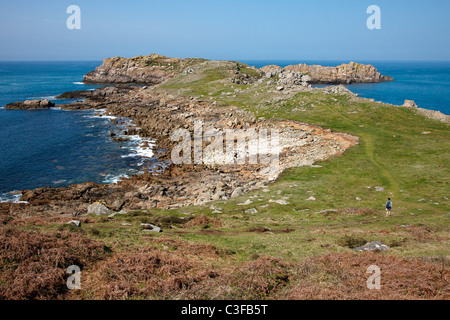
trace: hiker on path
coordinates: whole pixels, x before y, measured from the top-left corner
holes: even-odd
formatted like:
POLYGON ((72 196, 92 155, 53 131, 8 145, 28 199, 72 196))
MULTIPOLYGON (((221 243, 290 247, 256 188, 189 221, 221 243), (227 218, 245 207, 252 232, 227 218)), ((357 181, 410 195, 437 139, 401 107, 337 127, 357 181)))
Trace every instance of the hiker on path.
POLYGON ((388 198, 388 201, 386 203, 386 217, 390 216, 391 214, 392 207, 392 203, 391 198, 388 198))

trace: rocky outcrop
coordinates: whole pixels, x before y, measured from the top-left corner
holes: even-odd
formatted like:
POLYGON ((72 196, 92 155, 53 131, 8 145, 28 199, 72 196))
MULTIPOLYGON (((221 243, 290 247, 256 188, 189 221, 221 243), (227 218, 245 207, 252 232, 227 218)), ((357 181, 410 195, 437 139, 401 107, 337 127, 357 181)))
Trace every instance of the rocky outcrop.
POLYGON ((6 105, 5 109, 20 109, 24 110, 33 109, 47 109, 55 106, 55 103, 51 102, 47 99, 43 99, 41 100, 28 100, 23 102, 19 102, 19 101, 6 105))
POLYGON ((87 90, 89 91, 82 91, 66 92, 56 97, 55 99, 88 99, 92 102, 93 101, 102 101, 105 97, 112 98, 122 98, 126 95, 128 95, 128 92, 134 88, 136 88, 136 86, 125 85, 120 85, 110 86, 99 88, 93 91, 87 90))
POLYGON ((271 65, 264 67, 260 70, 265 74, 265 77, 269 79, 278 78, 277 85, 278 85, 277 90, 281 91, 286 87, 292 87, 297 86, 310 87, 311 79, 308 75, 305 75, 300 72, 296 72, 291 70, 285 69, 275 65, 271 65))
POLYGON ((443 113, 439 111, 420 108, 418 106, 415 102, 414 100, 405 100, 404 104, 401 106, 403 107, 415 109, 418 113, 431 119, 437 120, 446 123, 450 123, 450 115, 443 114, 443 113))
POLYGON ((363 246, 352 249, 355 251, 382 251, 390 249, 390 247, 386 245, 385 245, 379 241, 375 241, 368 243, 363 246))
POLYGON ((117 57, 105 59, 102 65, 98 67, 93 71, 86 74, 83 80, 86 83, 93 83, 128 84, 132 83, 153 85, 158 84, 179 74, 184 72, 186 68, 203 61, 202 59, 192 59, 188 58, 184 59, 174 58, 170 58, 156 54, 152 54, 148 56, 139 56, 131 58, 125 58, 117 57))
POLYGON ((443 114, 442 112, 438 111, 421 108, 417 108, 417 112, 422 115, 431 119, 432 119, 446 123, 450 123, 450 115, 443 114))
POLYGON ((112 213, 112 211, 102 204, 97 202, 98 203, 94 203, 88 206, 87 213, 87 214, 102 215, 108 215, 112 213))
POLYGON ((91 97, 93 92, 91 91, 90 91, 78 90, 80 91, 66 92, 56 97, 55 99, 77 99, 91 97))
POLYGON ((352 92, 347 88, 343 85, 333 85, 323 88, 322 91, 326 94, 344 94, 352 96, 358 96, 352 92))
POLYGON ((418 107, 414 100, 405 100, 404 105, 403 103, 403 107, 412 108, 418 108, 418 107))
POLYGON ((281 81, 283 73, 288 74, 292 77, 299 79, 307 78, 300 83, 325 84, 339 84, 362 83, 372 83, 388 81, 393 81, 394 79, 388 76, 381 75, 381 74, 376 68, 371 65, 367 65, 351 62, 349 64, 345 64, 335 67, 326 67, 318 65, 308 65, 304 64, 292 65, 283 68, 273 65, 266 66, 260 69, 270 78, 278 75, 281 81))

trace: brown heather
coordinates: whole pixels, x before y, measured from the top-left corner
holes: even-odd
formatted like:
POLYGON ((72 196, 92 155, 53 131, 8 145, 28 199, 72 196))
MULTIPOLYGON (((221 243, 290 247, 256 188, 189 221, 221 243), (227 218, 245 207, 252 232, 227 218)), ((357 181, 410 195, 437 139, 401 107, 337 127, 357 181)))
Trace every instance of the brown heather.
POLYGON ((238 299, 245 300, 268 299, 450 299, 448 261, 416 258, 406 259, 380 253, 335 253, 308 258, 298 263, 287 262, 278 258, 252 256, 246 261, 238 261, 231 251, 221 250, 208 243, 192 243, 163 236, 149 239, 152 243, 139 247, 130 247, 106 255, 104 245, 86 238, 83 234, 63 232, 47 234, 15 229, 0 228, 0 299, 238 299), (79 265, 82 270, 82 290, 67 291, 65 269, 71 265, 79 265), (366 271, 371 264, 381 267, 381 290, 369 290, 365 284, 369 276, 366 271))
POLYGON ((78 234, 72 234, 65 232, 54 234, 44 234, 28 231, 23 231, 16 229, 0 228, 0 299, 62 299, 67 292, 66 280, 69 275, 65 273, 67 268, 72 265, 77 265, 82 269, 90 263, 101 258, 105 252, 105 246, 99 243, 82 237, 78 234))
POLYGON ((410 299, 449 299, 450 295, 448 262, 431 261, 427 259, 404 259, 384 254, 367 252, 358 254, 352 253, 329 254, 319 257, 308 258, 298 266, 297 274, 290 287, 277 298, 286 299, 316 299, 351 300, 362 299, 366 300, 377 299, 401 300, 410 299), (378 265, 381 269, 381 290, 371 290, 367 288, 366 282, 370 274, 365 273, 370 265, 378 265))

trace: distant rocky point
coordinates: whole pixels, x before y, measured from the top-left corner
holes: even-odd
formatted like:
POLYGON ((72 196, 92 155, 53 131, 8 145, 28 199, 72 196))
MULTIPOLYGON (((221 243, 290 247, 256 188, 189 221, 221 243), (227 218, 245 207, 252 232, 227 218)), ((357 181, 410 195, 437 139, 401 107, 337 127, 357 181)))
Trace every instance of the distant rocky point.
MULTIPOLYGON (((152 85, 161 83, 182 73, 189 73, 193 66, 205 61, 205 59, 189 58, 184 59, 176 58, 171 58, 156 54, 152 54, 148 56, 139 56, 131 58, 125 58, 117 57, 105 59, 102 65, 85 75, 83 82, 88 83, 115 84, 131 84, 131 83, 152 85)), ((376 68, 371 65, 367 65, 351 62, 335 67, 326 67, 318 65, 307 65, 305 64, 293 65, 283 68, 273 65, 266 66, 257 70, 263 75, 269 78, 278 77, 281 82, 286 82, 287 86, 293 84, 306 86, 309 84, 339 84, 360 83, 371 83, 389 81, 395 80, 388 76, 381 75, 376 68)))
POLYGON ((394 81, 392 77, 383 75, 373 66, 350 62, 349 64, 345 64, 335 67, 326 67, 318 65, 308 65, 304 64, 292 65, 282 68, 276 65, 269 65, 261 68, 268 78, 281 75, 285 73, 301 75, 308 78, 307 82, 314 84, 339 84, 362 83, 375 83, 389 81, 394 81))
POLYGON ((47 109, 55 106, 55 103, 51 102, 47 99, 39 99, 35 100, 29 100, 22 102, 18 101, 13 103, 7 104, 5 108, 8 109, 22 109, 26 110, 31 109, 47 109))
POLYGON ((84 83, 119 84, 128 84, 132 83, 141 84, 158 84, 179 74, 185 70, 188 66, 196 64, 205 61, 204 59, 186 58, 187 59, 171 58, 156 54, 152 54, 148 56, 139 56, 131 58, 125 58, 117 57, 105 59, 102 65, 98 67, 93 71, 86 74, 83 80, 84 83))

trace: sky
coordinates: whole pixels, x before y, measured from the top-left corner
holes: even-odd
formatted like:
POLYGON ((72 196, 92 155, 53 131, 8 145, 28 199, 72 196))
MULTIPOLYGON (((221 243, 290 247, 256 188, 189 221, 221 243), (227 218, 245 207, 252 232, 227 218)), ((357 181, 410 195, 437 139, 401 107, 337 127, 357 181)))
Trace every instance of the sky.
POLYGON ((171 1, 135 0, 121 1, 107 0, 0 0, 0 60, 101 60, 108 57, 119 56, 128 57, 157 53, 173 57, 199 57, 211 59, 242 60, 400 60, 450 60, 450 0, 281 0, 175 0, 171 1), (77 5, 81 10, 81 30, 69 30, 65 24, 70 15, 66 12, 69 5, 77 5), (366 22, 370 16, 366 9, 371 5, 378 5, 381 11, 381 30, 368 30, 366 22))

